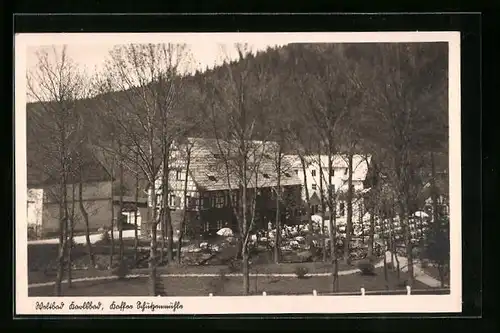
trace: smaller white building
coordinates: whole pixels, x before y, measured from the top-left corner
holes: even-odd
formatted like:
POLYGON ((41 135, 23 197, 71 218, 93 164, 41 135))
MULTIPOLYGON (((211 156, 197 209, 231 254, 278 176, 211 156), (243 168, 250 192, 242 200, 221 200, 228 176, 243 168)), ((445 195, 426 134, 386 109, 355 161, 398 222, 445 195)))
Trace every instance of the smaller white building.
POLYGON ((27 190, 27 227, 32 229, 37 235, 41 230, 42 226, 43 206, 43 189, 32 188, 27 190))
MULTIPOLYGON (((313 215, 321 210, 320 200, 322 193, 325 202, 328 200, 329 177, 332 177, 331 183, 337 200, 336 215, 337 224, 341 225, 346 223, 347 207, 345 199, 345 195, 348 189, 349 168, 347 156, 339 155, 334 155, 332 162, 332 175, 329 174, 328 161, 328 155, 310 155, 305 157, 305 163, 306 165, 305 176, 300 159, 297 155, 287 155, 286 159, 292 162, 293 168, 293 172, 299 177, 302 182, 302 199, 306 202, 306 186, 307 188, 313 215)), ((368 216, 364 208, 363 201, 360 194, 365 190, 364 185, 371 159, 370 155, 353 155, 353 168, 352 181, 354 190, 353 205, 353 222, 356 223, 361 219, 365 220, 368 216)), ((328 207, 325 203, 326 212, 324 213, 328 214, 328 207)))

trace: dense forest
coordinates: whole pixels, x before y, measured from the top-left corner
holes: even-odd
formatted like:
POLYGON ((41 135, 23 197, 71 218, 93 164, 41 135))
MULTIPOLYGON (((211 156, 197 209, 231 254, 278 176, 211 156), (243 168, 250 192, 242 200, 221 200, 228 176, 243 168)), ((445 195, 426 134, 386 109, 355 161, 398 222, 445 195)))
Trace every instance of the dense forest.
MULTIPOLYGON (((38 68, 28 74, 28 93, 35 102, 27 104, 28 172, 39 181, 49 181, 60 185, 60 193, 54 194, 61 204, 61 259, 64 254, 67 212, 65 188, 71 178, 86 181, 81 177, 89 156, 108 156, 110 174, 122 179, 127 171, 151 186, 162 168, 168 171, 173 145, 189 137, 203 137, 231 143, 239 154, 235 157, 222 148, 220 152, 228 170, 240 170, 241 192, 246 193, 248 178, 257 171, 249 166, 252 140, 277 142, 276 173, 280 173, 280 161, 284 154, 295 154, 301 157, 320 154, 332 157, 336 155, 368 154, 372 157, 371 180, 372 210, 382 210, 384 200, 393 201, 392 212, 406 222, 414 210, 418 194, 426 183, 434 179, 436 172, 447 170, 448 136, 448 43, 375 43, 341 44, 311 44, 290 44, 253 53, 243 44, 235 45, 240 58, 227 61, 215 68, 184 75, 179 70, 181 63, 189 58, 189 47, 185 45, 132 45, 115 47, 103 72, 88 76, 63 52, 55 55, 39 54, 38 68)), ((252 215, 251 206, 242 199, 236 212, 243 240, 248 238, 248 228, 252 215)), ((168 233, 168 207, 166 213, 158 214, 154 209, 151 215, 151 258, 156 256, 156 223, 165 223, 168 233)), ((155 260, 151 264, 151 287, 155 285, 155 260)), ((334 195, 327 195, 327 205, 333 210, 334 195)), ((407 242, 409 263, 412 257, 411 244, 407 242)), ((247 260, 245 242, 242 246, 243 261, 247 260)), ((163 178, 164 191, 168 191, 168 179, 163 178)))

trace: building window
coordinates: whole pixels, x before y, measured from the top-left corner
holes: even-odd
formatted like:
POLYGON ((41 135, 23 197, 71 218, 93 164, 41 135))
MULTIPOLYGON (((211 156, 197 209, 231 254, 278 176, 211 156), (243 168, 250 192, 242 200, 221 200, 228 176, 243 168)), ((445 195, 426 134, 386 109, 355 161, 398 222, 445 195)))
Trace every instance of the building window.
POLYGON ((314 178, 316 175, 316 170, 312 170, 311 173, 311 174, 314 178))
POLYGON ((218 230, 222 229, 223 225, 223 221, 222 220, 218 220, 217 223, 217 228, 218 230))
POLYGON ((206 209, 210 208, 210 198, 208 197, 204 197, 202 200, 202 207, 206 209))
POLYGON ((332 168, 332 171, 331 176, 333 177, 335 174, 335 168, 332 168))
POLYGON ((341 202, 340 205, 340 209, 339 207, 340 212, 340 216, 344 216, 345 214, 345 207, 344 202, 341 202))
POLYGON ((316 184, 312 184, 312 189, 315 190, 317 189, 317 185, 316 184))
POLYGON ((345 168, 344 171, 344 175, 347 175, 348 173, 348 168, 345 168))
POLYGON ((215 207, 218 208, 223 208, 224 206, 225 197, 224 193, 218 193, 215 199, 215 207))
POLYGON ((297 175, 299 174, 299 170, 297 168, 295 171, 296 176, 297 175))
POLYGON ((203 225, 203 228, 204 232, 208 232, 210 229, 210 225, 208 221, 205 221, 203 225))
POLYGON ((172 194, 171 194, 169 198, 169 206, 171 207, 175 207, 179 206, 180 203, 179 203, 177 199, 178 199, 176 195, 172 194))
POLYGON ((177 170, 176 173, 176 180, 184 180, 183 174, 185 174, 181 171, 183 170, 177 170))

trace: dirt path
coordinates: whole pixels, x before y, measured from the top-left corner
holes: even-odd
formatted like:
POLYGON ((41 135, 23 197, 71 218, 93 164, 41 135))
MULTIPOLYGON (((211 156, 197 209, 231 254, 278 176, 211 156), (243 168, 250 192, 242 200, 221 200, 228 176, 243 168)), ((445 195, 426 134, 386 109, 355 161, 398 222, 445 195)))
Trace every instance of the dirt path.
MULTIPOLYGON (((416 280, 430 287, 438 288, 441 287, 441 282, 434 278, 424 272, 418 263, 414 263, 414 270, 415 280, 416 280)), ((396 254, 398 259, 401 269, 404 273, 408 271, 408 263, 407 258, 396 254)), ((390 252, 386 252, 386 259, 388 263, 392 260, 390 252)))

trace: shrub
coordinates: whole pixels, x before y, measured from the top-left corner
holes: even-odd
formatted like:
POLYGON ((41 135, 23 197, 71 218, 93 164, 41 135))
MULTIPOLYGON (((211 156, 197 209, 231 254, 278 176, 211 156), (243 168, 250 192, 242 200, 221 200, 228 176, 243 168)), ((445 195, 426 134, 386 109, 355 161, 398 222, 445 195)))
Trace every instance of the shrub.
POLYGON ((129 272, 129 268, 126 262, 124 261, 123 261, 114 269, 113 269, 112 273, 118 277, 118 279, 125 279, 129 272))
POLYGON ((305 267, 301 266, 296 266, 295 268, 295 272, 294 272, 297 278, 302 279, 307 275, 308 271, 309 270, 305 267))
POLYGON ((105 244, 109 244, 111 240, 109 232, 109 231, 106 227, 102 233, 100 238, 100 242, 104 243, 105 244))
POLYGON ((358 263, 358 268, 361 272, 362 275, 375 275, 375 268, 373 264, 373 263, 366 259, 362 260, 358 263))

